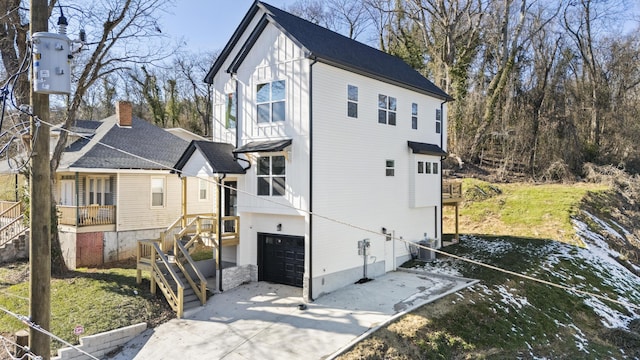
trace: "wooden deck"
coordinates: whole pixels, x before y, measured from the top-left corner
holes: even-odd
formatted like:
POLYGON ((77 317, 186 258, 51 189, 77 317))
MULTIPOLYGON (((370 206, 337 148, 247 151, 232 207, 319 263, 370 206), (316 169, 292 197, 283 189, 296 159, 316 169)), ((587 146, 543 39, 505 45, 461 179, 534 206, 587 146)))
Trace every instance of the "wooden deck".
POLYGON ((450 242, 443 242, 443 246, 455 244, 459 242, 459 207, 460 203, 464 200, 462 189, 462 182, 458 181, 443 181, 442 186, 442 206, 455 206, 455 235, 454 239, 450 242))

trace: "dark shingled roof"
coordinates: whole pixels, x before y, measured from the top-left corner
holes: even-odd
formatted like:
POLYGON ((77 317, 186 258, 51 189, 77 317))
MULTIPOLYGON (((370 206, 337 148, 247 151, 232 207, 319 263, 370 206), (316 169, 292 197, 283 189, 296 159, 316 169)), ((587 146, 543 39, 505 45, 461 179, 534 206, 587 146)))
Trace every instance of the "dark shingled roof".
MULTIPOLYGON (((129 169, 171 169, 187 147, 188 142, 156 126, 134 116, 131 127, 121 128, 114 122, 99 141, 107 146, 96 144, 82 156, 71 165, 71 167, 86 168, 129 169), (119 149, 137 156, 129 155, 115 149, 119 149)), ((109 126, 106 122, 103 126, 109 126)))
POLYGON ((447 154, 442 148, 437 145, 433 144, 424 143, 408 141, 408 146, 411 148, 413 153, 418 154, 428 155, 441 156, 446 156, 447 154))
POLYGON ((175 166, 176 170, 181 171, 194 152, 197 150, 203 155, 211 167, 213 173, 222 174, 244 174, 245 170, 236 160, 232 152, 234 147, 231 144, 197 140, 193 140, 177 162, 175 166))
MULTIPOLYGON (((247 28, 251 20, 260 7, 268 14, 265 20, 271 22, 291 38, 306 51, 308 57, 328 64, 416 91, 422 92, 443 100, 452 100, 451 97, 399 58, 376 49, 317 25, 265 3, 256 1, 240 24, 205 78, 205 82, 212 83, 214 75, 221 69, 222 65, 239 41, 241 35, 247 28)), ((243 60, 247 50, 258 39, 252 33, 231 66, 236 69, 238 65, 243 60)), ((264 29, 264 25, 262 21, 257 27, 264 29)))
POLYGON ((284 150, 288 146, 292 144, 292 139, 286 139, 284 140, 256 141, 248 143, 240 147, 233 151, 235 153, 263 152, 276 152, 284 150))

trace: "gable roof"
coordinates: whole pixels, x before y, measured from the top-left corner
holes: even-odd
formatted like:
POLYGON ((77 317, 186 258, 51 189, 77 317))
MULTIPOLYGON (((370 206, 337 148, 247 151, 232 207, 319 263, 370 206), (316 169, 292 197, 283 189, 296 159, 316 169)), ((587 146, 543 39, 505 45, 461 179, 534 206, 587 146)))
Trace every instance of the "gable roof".
POLYGON ((176 163, 174 167, 177 171, 181 171, 196 150, 198 150, 203 156, 211 167, 213 173, 222 174, 244 174, 246 169, 238 164, 232 152, 234 147, 231 144, 199 140, 193 140, 176 163))
POLYGON ((266 14, 260 21, 247 40, 242 46, 227 72, 233 72, 244 59, 248 51, 253 45, 268 22, 277 27, 301 47, 309 58, 318 60, 327 64, 396 85, 433 96, 443 100, 452 100, 452 97, 447 94, 398 57, 386 53, 344 36, 260 1, 256 1, 247 13, 205 78, 205 82, 213 83, 213 78, 221 69, 223 64, 239 42, 242 35, 247 29, 254 16, 262 9, 266 14))
POLYGON ((91 124, 84 123, 80 124, 84 129, 94 129, 95 134, 89 139, 80 138, 66 149, 60 164, 60 169, 69 168, 120 169, 163 170, 171 169, 188 145, 188 142, 160 128, 137 117, 132 117, 132 127, 118 127, 117 122, 117 117, 113 115, 101 121, 90 121, 91 124))

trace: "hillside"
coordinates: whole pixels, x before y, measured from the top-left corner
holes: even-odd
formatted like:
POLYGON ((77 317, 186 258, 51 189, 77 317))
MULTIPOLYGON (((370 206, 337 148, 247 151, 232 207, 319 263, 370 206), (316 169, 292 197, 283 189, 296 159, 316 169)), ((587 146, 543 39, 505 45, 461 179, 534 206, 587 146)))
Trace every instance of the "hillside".
POLYGON ((640 359, 640 276, 638 234, 632 225, 638 223, 636 202, 630 189, 636 185, 634 179, 612 176, 597 179, 606 185, 580 184, 565 185, 493 184, 465 180, 464 189, 484 195, 475 197, 461 209, 463 238, 459 244, 443 248, 447 252, 554 283, 614 300, 610 301, 517 277, 473 264, 440 256, 433 263, 408 265, 429 271, 440 272, 480 279, 477 285, 423 307, 380 330, 339 359, 476 359, 533 358, 640 359), (525 229, 526 236, 520 236, 512 229, 525 229), (470 230, 478 230, 485 235, 472 235, 470 230))

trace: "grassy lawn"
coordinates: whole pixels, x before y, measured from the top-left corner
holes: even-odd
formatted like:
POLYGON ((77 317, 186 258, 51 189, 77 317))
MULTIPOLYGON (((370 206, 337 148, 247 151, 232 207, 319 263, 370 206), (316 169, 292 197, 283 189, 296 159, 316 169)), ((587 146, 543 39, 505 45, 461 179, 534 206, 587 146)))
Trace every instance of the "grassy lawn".
MULTIPOLYGON (((72 332, 77 325, 82 325, 85 331, 84 335, 90 335, 141 322, 146 322, 152 326, 167 320, 174 315, 162 297, 149 294, 149 282, 146 278, 140 286, 136 285, 136 269, 122 268, 110 269, 81 269, 69 272, 65 277, 51 279, 51 332, 71 343, 78 343, 78 339, 72 332)), ((29 316, 28 296, 29 298, 28 263, 17 263, 0 267, 0 306, 15 313, 29 316)), ((0 316, 0 332, 10 334, 27 327, 20 322, 1 311, 0 316)), ((63 347, 60 343, 52 340, 52 349, 63 347)))
MULTIPOLYGON (((481 280, 478 284, 420 308, 382 328, 338 359, 513 359, 517 358, 602 359, 640 358, 640 310, 509 275, 476 265, 438 255, 438 259, 430 263, 412 262, 409 267, 422 267, 427 271, 442 271, 481 280)), ((635 217, 616 218, 617 209, 636 209, 623 203, 608 186, 589 184, 555 185, 509 184, 491 184, 475 180, 465 180, 462 185, 466 201, 460 210, 461 243, 442 249, 447 252, 555 283, 594 293, 635 305, 640 304, 640 277, 629 273, 639 265, 622 264, 627 257, 621 250, 624 238, 606 231, 609 226, 620 233, 635 229, 635 217), (572 219, 588 225, 592 239, 576 233, 572 219), (598 215, 608 226, 585 215, 585 210, 598 215), (593 242, 599 235, 608 241, 593 242)), ((445 232, 453 230, 453 211, 446 210, 445 232)))
MULTIPOLYGON (((579 244, 570 221, 583 198, 590 193, 602 193, 608 191, 609 187, 597 184, 579 183, 570 185, 556 184, 546 184, 540 185, 511 183, 513 184, 493 184, 473 179, 464 179, 463 184, 463 190, 465 201, 459 209, 459 225, 460 233, 467 234, 478 234, 515 236, 540 239, 551 239, 572 244, 579 244)), ((445 206, 443 216, 445 232, 453 232, 455 221, 453 208, 445 206)))
MULTIPOLYGON (((0 200, 11 201, 16 201, 15 194, 16 182, 15 175, 11 174, 12 175, 0 175, 0 200)), ((18 188, 21 189, 25 184, 24 176, 18 176, 18 188)))

